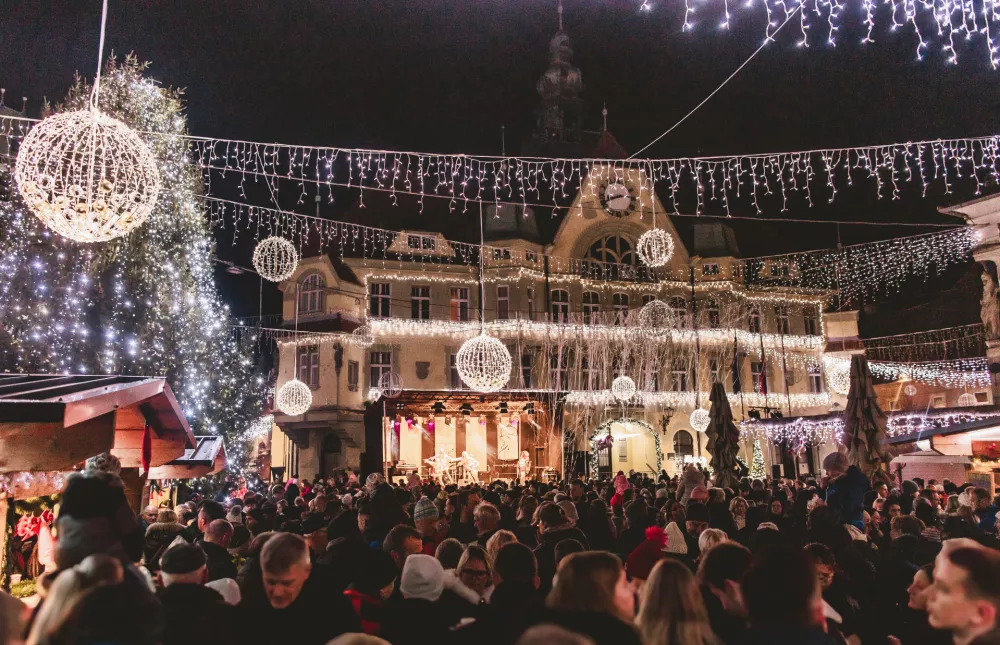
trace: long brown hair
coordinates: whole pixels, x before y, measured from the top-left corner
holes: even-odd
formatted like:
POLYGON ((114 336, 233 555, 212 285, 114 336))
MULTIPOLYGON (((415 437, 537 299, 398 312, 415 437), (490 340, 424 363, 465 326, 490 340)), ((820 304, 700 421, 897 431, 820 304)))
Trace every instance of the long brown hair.
POLYGON ((553 587, 546 600, 546 605, 551 608, 566 611, 580 611, 610 613, 626 621, 631 621, 632 616, 621 616, 616 607, 615 598, 615 588, 623 571, 621 561, 613 554, 601 551, 587 551, 570 554, 560 562, 553 587))
POLYGON ((694 577, 685 565, 676 560, 664 559, 656 564, 642 589, 640 609, 636 620, 636 624, 646 645, 718 645, 719 641, 711 629, 706 610, 700 591, 694 577))

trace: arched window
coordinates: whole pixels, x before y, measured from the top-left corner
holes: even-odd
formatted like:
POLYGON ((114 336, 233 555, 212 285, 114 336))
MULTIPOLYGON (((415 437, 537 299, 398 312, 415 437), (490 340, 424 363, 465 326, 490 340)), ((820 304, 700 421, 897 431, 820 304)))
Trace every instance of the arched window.
POLYGON ((593 291, 588 291, 583 293, 583 305, 584 323, 589 324, 597 321, 595 314, 599 313, 600 305, 600 293, 593 291))
POLYGON ((600 273, 607 278, 634 277, 636 261, 636 257, 632 243, 628 240, 618 235, 609 235, 599 239, 592 244, 588 253, 588 258, 601 263, 600 273))
POLYGON ((299 288, 299 314, 315 313, 323 311, 324 307, 324 293, 325 281, 320 273, 311 273, 306 276, 300 281, 299 288))
POLYGON ((694 456, 694 443, 692 435, 685 430, 679 430, 674 434, 673 445, 673 450, 676 456, 694 456))
POLYGON ((687 301, 682 297, 678 296, 674 296, 669 299, 668 304, 674 315, 676 322, 676 327, 679 329, 683 329, 687 328, 687 301))

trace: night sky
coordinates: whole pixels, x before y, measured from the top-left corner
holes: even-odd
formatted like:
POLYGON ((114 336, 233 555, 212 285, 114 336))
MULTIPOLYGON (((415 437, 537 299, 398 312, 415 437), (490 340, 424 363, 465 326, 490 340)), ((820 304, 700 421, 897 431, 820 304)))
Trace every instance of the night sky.
MULTIPOLYGON (((507 153, 517 152, 530 134, 538 101, 534 83, 547 66, 547 44, 556 29, 556 0, 111 0, 106 50, 153 62, 149 73, 163 84, 185 87, 192 134, 289 143, 490 154, 501 152, 501 125, 505 126, 507 153)), ((935 44, 923 62, 915 61, 916 38, 906 29, 894 34, 876 31, 874 44, 862 45, 857 14, 847 9, 837 46, 795 47, 799 35, 794 21, 706 106, 643 156, 766 152, 994 134, 1000 100, 1000 71, 991 71, 981 47, 959 50, 959 65, 948 65, 935 44)), ((639 0, 565 0, 565 22, 585 84, 589 129, 600 128, 602 104, 607 103, 609 129, 629 152, 637 150, 684 115, 742 63, 762 41, 763 9, 735 8, 732 30, 718 30, 719 15, 708 6, 698 11, 694 33, 682 33, 683 1, 655 0, 652 12, 639 12, 639 0)), ((0 4, 0 86, 7 89, 7 104, 19 108, 21 95, 29 97, 28 113, 36 117, 43 97, 60 98, 77 72, 94 75, 100 12, 99 0, 3 0, 0 4)), ((798 208, 788 217, 875 221, 946 222, 935 207, 972 198, 972 194, 911 196, 896 203, 872 200, 873 189, 839 195, 834 207, 798 208)), ((836 232, 831 225, 735 223, 741 249, 745 256, 833 246, 836 232)), ((220 274, 220 287, 238 314, 257 313, 257 279, 220 274)), ((928 230, 842 226, 844 244, 928 230)), ((220 232, 219 257, 247 263, 249 250, 230 246, 220 232)), ((438 223, 448 236, 466 237, 470 223, 444 219, 438 223)), ((391 215, 391 226, 417 226, 415 215, 405 210, 391 215)), ((903 294, 907 301, 932 298, 929 286, 920 285, 903 294)), ((388 225, 370 210, 371 225, 388 225)), ((957 317, 975 315, 977 303, 957 317)), ((277 291, 265 296, 275 304, 277 291)))

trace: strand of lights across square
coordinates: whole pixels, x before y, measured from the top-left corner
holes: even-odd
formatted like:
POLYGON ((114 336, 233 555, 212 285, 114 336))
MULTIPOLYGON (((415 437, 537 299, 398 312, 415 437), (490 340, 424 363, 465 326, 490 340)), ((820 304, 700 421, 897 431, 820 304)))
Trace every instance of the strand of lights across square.
MULTIPOLYGON (((793 419, 760 421, 751 420, 740 422, 741 439, 750 440, 766 439, 778 443, 789 443, 804 442, 817 444, 832 440, 841 444, 844 425, 842 416, 832 416, 818 419, 803 417, 793 419)), ((916 433, 945 429, 958 425, 987 420, 995 420, 1000 424, 1000 413, 995 412, 957 411, 952 410, 947 412, 909 413, 890 416, 887 421, 886 434, 890 437, 903 436, 916 433)))
MULTIPOLYGON (((869 361, 869 365, 872 375, 877 378, 890 381, 910 379, 924 383, 940 385, 950 388, 981 387, 990 385, 991 381, 986 358, 970 358, 918 363, 912 363, 869 361)), ((846 368, 849 375, 850 360, 829 356, 823 359, 827 373, 828 384, 831 380, 831 374, 843 374, 846 368)), ((837 389, 842 395, 847 393, 837 389)))
MULTIPOLYGON (((540 206, 579 211, 581 203, 567 207, 578 188, 585 199, 599 200, 599 187, 631 177, 640 203, 655 191, 666 196, 666 211, 738 215, 744 210, 757 213, 786 211, 792 207, 830 201, 845 187, 865 183, 880 197, 898 199, 908 185, 926 195, 933 185, 944 193, 952 192, 961 182, 979 195, 984 185, 1000 179, 1000 137, 990 136, 786 152, 698 157, 621 160, 550 158, 433 153, 320 146, 303 146, 201 137, 185 137, 204 175, 207 194, 212 195, 213 177, 236 177, 241 198, 246 199, 248 185, 263 182, 276 209, 283 184, 299 192, 299 205, 316 196, 332 199, 332 188, 342 186, 361 189, 362 206, 365 189, 388 192, 396 204, 400 194, 417 196, 422 210, 424 197, 448 198, 452 210, 468 213, 470 206, 511 203, 523 207, 540 206)), ((21 117, 5 117, 1 135, 13 146, 34 120, 21 117)))

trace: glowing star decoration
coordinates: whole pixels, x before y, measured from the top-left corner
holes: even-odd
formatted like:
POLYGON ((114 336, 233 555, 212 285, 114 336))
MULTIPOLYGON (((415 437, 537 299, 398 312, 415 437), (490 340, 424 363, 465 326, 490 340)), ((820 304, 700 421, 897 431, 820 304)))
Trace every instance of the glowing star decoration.
POLYGON ((666 337, 676 325, 676 319, 673 310, 665 303, 657 299, 653 299, 641 308, 638 314, 637 321, 640 330, 651 337, 656 338, 666 337))
POLYGON ((627 376, 619 376, 612 381, 611 392, 613 397, 620 402, 625 402, 631 400, 636 394, 637 388, 633 380, 627 376))
POLYGON ((355 344, 363 348, 369 348, 374 344, 375 340, 370 325, 364 324, 353 330, 351 337, 355 344))
POLYGON ((15 181, 29 208, 46 226, 63 236, 78 242, 104 242, 125 235, 146 221, 156 205, 161 185, 156 159, 138 134, 122 122, 91 108, 60 113, 47 118, 31 129, 21 144, 14 170, 15 181))
POLYGON ((710 423, 710 416, 709 411, 703 408, 698 408, 691 413, 689 419, 691 427, 696 431, 701 433, 705 433, 710 423))
POLYGON ((403 388, 403 384, 401 376, 393 371, 382 373, 379 379, 378 384, 378 391, 381 396, 390 399, 397 398, 401 393, 403 388))
POLYGON ((298 416, 303 414, 311 408, 312 400, 312 392, 308 385, 297 379, 292 379, 284 384, 278 391, 275 398, 275 405, 280 411, 289 416, 298 416))
POLYGON ((503 388, 509 380, 512 366, 512 361, 509 351, 501 341, 483 333, 464 342, 456 357, 456 368, 463 383, 473 390, 483 392, 496 392, 503 388))
POLYGON ((654 228, 643 233, 639 238, 636 245, 636 251, 643 263, 652 268, 665 266, 673 256, 674 250, 674 242, 671 235, 662 229, 654 228))
POLYGON ((255 248, 252 259, 255 269, 261 277, 272 282, 280 282, 291 277, 297 267, 299 259, 298 253, 294 245, 286 239, 276 236, 271 236, 260 242, 255 248))

